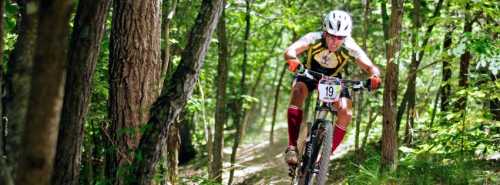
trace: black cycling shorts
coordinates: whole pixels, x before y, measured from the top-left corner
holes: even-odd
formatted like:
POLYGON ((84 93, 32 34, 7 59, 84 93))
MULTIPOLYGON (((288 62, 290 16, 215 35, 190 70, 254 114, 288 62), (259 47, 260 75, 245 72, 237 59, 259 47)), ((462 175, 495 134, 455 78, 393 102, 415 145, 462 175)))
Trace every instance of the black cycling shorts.
MULTIPOLYGON (((310 93, 314 90, 317 90, 318 82, 318 81, 310 79, 310 78, 303 76, 296 75, 294 81, 294 83, 301 82, 305 83, 307 87, 309 93, 310 93)), ((351 97, 348 88, 343 88, 341 93, 340 96, 341 97, 345 97, 349 99, 351 99, 351 97)))

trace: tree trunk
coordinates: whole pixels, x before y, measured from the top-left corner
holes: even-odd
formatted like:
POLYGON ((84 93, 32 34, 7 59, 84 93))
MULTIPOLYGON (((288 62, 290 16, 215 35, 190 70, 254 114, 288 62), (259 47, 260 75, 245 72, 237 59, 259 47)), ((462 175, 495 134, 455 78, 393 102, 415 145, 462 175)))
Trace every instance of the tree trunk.
MULTIPOLYGON (((404 143, 410 144, 413 139, 412 133, 411 133, 414 126, 414 121, 416 114, 415 103, 416 105, 416 84, 417 72, 420 64, 425 52, 425 48, 433 30, 435 23, 433 23, 428 26, 421 46, 419 46, 418 41, 418 35, 421 25, 420 4, 421 4, 420 0, 413 0, 413 24, 414 26, 412 32, 412 44, 413 50, 411 56, 410 71, 407 77, 407 88, 404 94, 404 97, 401 103, 397 113, 396 124, 396 132, 399 133, 401 120, 405 110, 407 110, 407 120, 405 126, 405 130, 404 143), (416 48, 419 49, 418 53, 416 48)), ((440 15, 440 11, 444 0, 439 0, 431 18, 432 19, 440 15)))
POLYGON ((131 174, 135 177, 129 184, 140 184, 142 185, 151 184, 161 152, 161 143, 167 138, 167 129, 176 119, 186 103, 187 99, 191 97, 194 85, 197 79, 204 60, 212 33, 219 19, 223 6, 222 0, 216 0, 212 1, 204 0, 201 7, 200 12, 196 19, 196 23, 189 34, 187 45, 182 54, 180 63, 173 75, 172 80, 163 86, 162 94, 153 105, 150 111, 151 115, 146 128, 140 142, 136 155, 141 155, 141 160, 135 159, 132 164, 131 174))
POLYGON ((381 6, 381 11, 382 17, 381 15, 382 22, 383 32, 385 44, 385 54, 387 57, 387 52, 389 44, 387 42, 389 39, 389 24, 388 26, 389 17, 387 11, 386 3, 387 4, 386 0, 383 0, 380 2, 381 6))
MULTIPOLYGON (((9 165, 8 167, 7 161, 4 157, 5 153, 5 140, 6 142, 5 130, 4 115, 3 116, 4 111, 3 102, 0 102, 0 167, 1 165, 0 172, 0 184, 7 185, 13 185, 13 179, 11 169, 9 165)), ((4 61, 3 62, 4 51, 3 53, 4 47, 4 19, 0 19, 0 56, 3 56, 0 59, 0 64, 3 64, 0 67, 0 94, 3 95, 4 93, 4 69, 3 65, 4 61)), ((0 0, 0 15, 4 15, 5 9, 5 0, 0 0)))
POLYGON ((241 121, 244 116, 246 111, 243 106, 244 102, 243 95, 247 94, 246 79, 246 68, 248 60, 248 49, 250 34, 250 24, 251 14, 250 16, 251 8, 251 4, 250 0, 246 0, 246 11, 245 20, 246 24, 245 31, 243 47, 243 58, 241 70, 242 70, 242 74, 240 82, 240 90, 239 92, 236 112, 234 122, 236 126, 236 133, 233 144, 230 162, 231 162, 230 172, 229 176, 228 185, 232 184, 235 169, 234 165, 236 161, 237 151, 240 143, 243 139, 246 125, 241 121))
POLYGON ((369 26, 371 9, 370 8, 370 0, 363 0, 366 2, 364 7, 363 22, 363 32, 364 30, 363 37, 363 50, 369 53, 367 50, 367 43, 369 32, 368 30, 369 26))
POLYGON ((438 89, 436 96, 434 100, 434 103, 433 108, 431 114, 431 120, 429 124, 429 128, 432 129, 435 117, 437 110, 437 106, 439 98, 439 94, 440 96, 442 89, 441 91, 442 87, 438 89))
POLYGON ((6 125, 8 136, 6 136, 5 147, 7 158, 7 166, 13 174, 15 170, 15 165, 18 160, 21 138, 25 121, 25 118, 28 107, 28 103, 31 87, 31 83, 33 63, 35 53, 36 45, 38 23, 38 11, 27 11, 27 6, 28 4, 33 7, 38 7, 38 0, 19 0, 17 2, 19 6, 20 17, 18 17, 17 28, 18 37, 13 50, 9 58, 7 74, 5 82, 6 89, 5 87, 6 94, 3 101, 5 104, 4 112, 7 118, 6 125))
POLYGON ((403 96, 403 98, 400 103, 400 105, 397 110, 396 121, 396 134, 398 134, 400 130, 400 126, 403 115, 406 109, 407 103, 408 105, 409 93, 411 91, 405 90, 405 92, 403 96))
POLYGON ((219 51, 218 52, 219 59, 218 57, 217 80, 217 95, 215 117, 215 126, 213 154, 212 172, 209 177, 213 179, 218 183, 222 183, 223 163, 224 134, 224 126, 227 120, 226 107, 226 84, 228 76, 229 50, 226 31, 225 12, 224 8, 221 17, 217 27, 217 37, 219 42, 218 47, 219 51))
MULTIPOLYGON (((356 105, 356 112, 355 116, 356 116, 355 146, 356 155, 357 159, 361 159, 361 152, 359 152, 361 146, 360 145, 360 134, 362 115, 363 108, 367 106, 363 105, 364 100, 363 95, 365 95, 361 92, 357 93, 355 105, 356 105)), ((369 33, 368 30, 369 23, 370 7, 370 0, 365 0, 364 8, 363 23, 363 32, 364 30, 363 39, 363 50, 367 51, 367 42, 369 33)))
POLYGON ((159 94, 159 86, 161 65, 160 46, 160 5, 158 0, 150 0, 140 1, 123 0, 123 1, 113 1, 113 18, 110 43, 110 59, 109 76, 110 84, 109 115, 111 122, 112 141, 116 144, 113 151, 114 155, 109 162, 110 167, 108 173, 110 181, 115 184, 124 184, 125 178, 130 178, 121 173, 121 169, 130 164, 133 159, 131 151, 135 150, 139 142, 141 133, 140 130, 145 124, 149 118, 149 109, 152 104, 159 94))
POLYGON ((415 113, 416 89, 416 84, 417 70, 421 59, 417 57, 417 52, 419 35, 419 30, 421 26, 420 4, 421 4, 420 0, 413 0, 413 14, 412 18, 413 26, 411 39, 412 47, 410 70, 410 72, 408 76, 407 87, 406 91, 408 99, 407 120, 405 126, 404 144, 408 145, 410 144, 413 138, 412 129, 413 131, 415 113))
MULTIPOLYGON (((161 70, 160 74, 162 78, 166 78, 167 74, 167 71, 169 71, 169 66, 171 54, 170 53, 170 42, 169 44, 170 36, 170 27, 172 19, 175 14, 175 13, 177 6, 177 0, 172 0, 172 2, 169 7, 169 0, 165 0, 162 4, 162 25, 161 23, 162 38, 164 43, 164 47, 162 51, 162 59, 161 70)), ((159 80, 159 85, 160 89, 161 89, 164 82, 161 80, 159 80)))
MULTIPOLYGON (((445 59, 443 60, 442 69, 442 83, 443 83, 440 94, 441 103, 440 104, 441 111, 444 112, 448 111, 451 93, 451 86, 450 81, 452 74, 452 67, 450 62, 451 58, 452 57, 445 54, 445 59)), ((445 53, 449 50, 452 43, 452 33, 454 29, 450 29, 450 25, 447 32, 444 37, 443 46, 444 53, 445 53)))
POLYGON ((40 14, 36 49, 35 52, 33 73, 31 87, 37 91, 31 91, 29 104, 26 116, 25 129, 22 136, 22 144, 20 160, 18 164, 16 179, 16 184, 29 185, 48 185, 53 169, 53 162, 56 146, 61 109, 62 108, 65 76, 65 66, 67 61, 67 57, 66 53, 68 44, 69 20, 72 10, 72 1, 55 0, 57 1, 42 1, 38 10, 40 14))
POLYGON ((397 101, 398 77, 398 63, 400 44, 400 33, 402 25, 403 5, 403 0, 391 0, 391 17, 389 31, 389 42, 387 46, 387 66, 384 85, 383 112, 383 122, 381 167, 382 172, 395 170, 397 166, 397 135, 395 131, 396 105, 397 101))
POLYGON ((369 133, 372 127, 373 123, 376 119, 378 115, 378 113, 373 111, 373 108, 370 108, 370 110, 368 114, 368 121, 364 136, 361 146, 361 148, 363 151, 366 146, 367 141, 368 142, 369 133))
MULTIPOLYGON (((179 130, 180 141, 179 156, 179 164, 182 165, 187 163, 193 159, 194 159, 196 155, 196 151, 193 142, 192 138, 195 125, 194 120, 195 122, 194 114, 184 110, 183 116, 182 116, 180 125, 178 126, 179 130)), ((170 130, 169 133, 170 135, 170 130)))
MULTIPOLYGON (((197 83, 201 97, 201 110, 202 118, 204 129, 206 145, 207 156, 208 164, 214 163, 213 162, 213 154, 212 156, 213 148, 213 136, 212 129, 207 120, 206 115, 206 110, 205 106, 206 102, 204 93, 201 81, 197 83)), ((207 165, 209 174, 212 172, 211 167, 211 165, 207 165)))
MULTIPOLYGON (((459 87, 462 89, 467 89, 468 85, 468 77, 470 61, 472 57, 470 52, 467 48, 464 53, 460 56, 460 61, 459 82, 459 87)), ((456 110, 458 112, 462 112, 462 116, 465 110, 466 106, 467 98, 467 93, 466 93, 460 97, 457 101, 456 110)), ((472 28, 473 22, 472 22, 470 17, 466 15, 464 23, 464 34, 472 32, 472 28)), ((469 2, 466 6, 467 10, 470 6, 469 2)))
POLYGON ((101 42, 105 29, 105 22, 108 8, 111 2, 110 0, 98 0, 94 1, 81 1, 78 5, 70 46, 66 79, 65 93, 60 124, 58 142, 54 167, 54 173, 52 179, 52 184, 57 185, 78 185, 81 162, 81 151, 84 134, 84 119, 90 103, 91 87, 92 77, 94 73, 100 52, 101 42))
POLYGON ((164 184, 176 185, 177 183, 178 168, 179 160, 179 154, 181 143, 181 141, 179 131, 179 122, 175 122, 174 124, 170 125, 168 134, 167 143, 167 151, 165 151, 167 156, 167 161, 168 165, 167 170, 167 174, 168 174, 165 180, 168 181, 164 184))

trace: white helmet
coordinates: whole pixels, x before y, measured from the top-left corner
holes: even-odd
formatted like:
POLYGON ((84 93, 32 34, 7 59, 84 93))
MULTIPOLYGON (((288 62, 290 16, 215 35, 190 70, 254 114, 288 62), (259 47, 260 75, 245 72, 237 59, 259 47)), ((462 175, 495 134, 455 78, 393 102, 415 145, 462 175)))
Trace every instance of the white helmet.
POLYGON ((352 26, 352 22, 351 17, 347 12, 339 10, 335 10, 330 12, 325 16, 323 24, 323 30, 332 35, 339 36, 350 36, 351 34, 352 26))

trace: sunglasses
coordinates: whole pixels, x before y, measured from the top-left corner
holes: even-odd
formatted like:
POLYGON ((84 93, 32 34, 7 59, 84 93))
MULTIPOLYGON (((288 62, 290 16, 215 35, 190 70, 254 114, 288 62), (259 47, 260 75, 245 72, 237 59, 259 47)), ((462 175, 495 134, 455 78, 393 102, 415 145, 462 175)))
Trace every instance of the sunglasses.
POLYGON ((343 40, 347 37, 345 36, 339 36, 333 35, 326 33, 328 34, 325 34, 327 37, 339 40, 343 40))

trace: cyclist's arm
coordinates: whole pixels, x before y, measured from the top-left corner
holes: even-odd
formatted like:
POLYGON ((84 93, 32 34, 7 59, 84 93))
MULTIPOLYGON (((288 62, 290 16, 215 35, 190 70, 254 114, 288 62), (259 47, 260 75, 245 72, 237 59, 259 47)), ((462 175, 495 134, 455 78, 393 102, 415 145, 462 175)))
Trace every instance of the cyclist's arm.
POLYGON ((380 76, 380 72, 379 70, 372 62, 368 57, 364 51, 360 48, 352 38, 353 37, 347 37, 344 43, 349 52, 349 54, 353 56, 356 60, 357 65, 366 72, 372 75, 380 76))
POLYGON ((285 50, 284 57, 285 60, 296 59, 300 55, 306 51, 310 44, 314 43, 316 40, 321 39, 321 32, 313 32, 305 35, 301 38, 293 43, 285 50))

